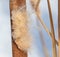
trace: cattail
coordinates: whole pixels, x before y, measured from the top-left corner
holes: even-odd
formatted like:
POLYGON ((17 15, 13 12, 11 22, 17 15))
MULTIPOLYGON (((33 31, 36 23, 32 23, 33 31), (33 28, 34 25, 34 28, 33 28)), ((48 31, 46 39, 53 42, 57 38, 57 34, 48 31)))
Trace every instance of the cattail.
POLYGON ((13 30, 12 35, 13 39, 17 45, 19 49, 24 50, 22 51, 26 51, 30 48, 31 42, 31 36, 29 32, 28 25, 28 17, 26 11, 26 10, 15 9, 17 10, 13 10, 12 13, 12 28, 13 30))

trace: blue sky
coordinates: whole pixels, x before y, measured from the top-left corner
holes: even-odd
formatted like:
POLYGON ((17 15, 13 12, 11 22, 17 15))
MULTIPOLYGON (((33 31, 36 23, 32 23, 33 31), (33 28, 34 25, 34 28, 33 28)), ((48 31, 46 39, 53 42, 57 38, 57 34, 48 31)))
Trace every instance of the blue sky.
MULTIPOLYGON (((12 57, 12 53, 11 42, 11 32, 10 19, 9 5, 9 0, 0 0, 0 57, 12 57)), ((28 57, 44 57, 42 49, 41 41, 39 37, 40 37, 39 34, 39 33, 36 28, 33 27, 37 26, 36 22, 36 18, 32 16, 36 16, 33 14, 31 15, 30 16, 30 21, 31 21, 30 25, 31 29, 30 30, 33 36, 33 42, 31 47, 29 51, 28 52, 28 57), (33 22, 34 22, 34 23, 33 24, 33 22)), ((48 28, 50 29, 49 19, 49 15, 47 5, 47 0, 41 0, 40 7, 41 12, 41 16, 43 19, 48 28)), ((58 1, 56 0, 50 0, 51 2, 52 11, 53 15, 54 25, 56 36, 57 39, 57 28, 58 30, 57 26, 58 12, 57 14, 58 10, 58 1)), ((44 27, 40 27, 42 28, 42 30, 46 44, 47 44, 47 47, 49 51, 50 57, 52 57, 51 46, 51 40, 47 33, 46 32, 43 28, 44 27)), ((27 0, 27 1, 28 1, 29 0, 27 0)), ((31 9, 30 8, 30 10, 31 10, 31 9)))

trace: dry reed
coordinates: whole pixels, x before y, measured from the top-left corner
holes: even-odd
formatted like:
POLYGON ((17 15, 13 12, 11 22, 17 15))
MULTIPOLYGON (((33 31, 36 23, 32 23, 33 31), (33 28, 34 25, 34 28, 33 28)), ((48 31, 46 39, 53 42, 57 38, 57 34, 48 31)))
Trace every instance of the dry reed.
POLYGON ((38 8, 39 4, 38 2, 38 5, 35 9, 34 7, 35 11, 35 12, 42 25, 46 31, 51 37, 52 41, 52 47, 53 57, 57 57, 56 44, 58 45, 58 43, 55 38, 54 29, 52 16, 50 4, 49 0, 47 0, 48 4, 49 13, 50 19, 51 31, 52 32, 49 31, 44 22, 41 18, 40 16, 40 12, 38 8), (37 7, 37 11, 36 9, 37 7))
POLYGON ((48 4, 48 7, 50 19, 50 24, 52 36, 52 49, 53 55, 52 53, 53 57, 57 57, 57 53, 56 46, 55 37, 54 28, 52 15, 50 3, 50 0, 47 0, 48 4))
POLYGON ((60 0, 58 0, 58 45, 59 43, 58 48, 58 57, 60 57, 60 0))
MULTIPOLYGON (((40 15, 40 10, 38 9, 39 3, 37 3, 35 8, 34 9, 37 16, 42 25, 48 34, 51 36, 51 34, 44 22, 40 15)), ((32 6, 34 7, 33 4, 32 6)), ((38 0, 38 1, 39 1, 40 0, 38 0)))

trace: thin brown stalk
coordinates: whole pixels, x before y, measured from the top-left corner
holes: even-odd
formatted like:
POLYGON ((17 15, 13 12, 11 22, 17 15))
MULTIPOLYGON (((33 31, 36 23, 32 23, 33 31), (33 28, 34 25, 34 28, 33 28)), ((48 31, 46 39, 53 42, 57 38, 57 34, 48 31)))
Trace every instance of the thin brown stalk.
MULTIPOLYGON (((52 33, 49 31, 42 18, 41 18, 39 13, 41 12, 37 11, 36 14, 38 18, 45 30, 52 39, 52 33)), ((55 40, 55 41, 58 47, 58 43, 56 39, 55 40)), ((39 28, 40 30, 40 27, 39 28)))
POLYGON ((35 8, 35 12, 38 18, 41 23, 48 34, 49 35, 51 36, 51 34, 44 22, 42 18, 40 16, 40 11, 38 7, 39 7, 40 0, 38 0, 38 1, 35 8))
MULTIPOLYGON (((35 12, 39 20, 46 31, 51 38, 52 36, 52 35, 50 31, 48 29, 43 20, 40 16, 40 12, 38 11, 36 12, 35 12)), ((58 43, 56 39, 55 41, 58 46, 58 43)), ((39 26, 39 28, 40 28, 40 27, 39 26)))
POLYGON ((51 34, 44 22, 42 18, 40 16, 39 12, 36 12, 38 18, 44 28, 48 34, 49 35, 51 36, 51 34))
MULTIPOLYGON (((48 29, 40 15, 40 11, 38 7, 39 6, 39 3, 37 3, 38 5, 36 5, 36 8, 33 7, 38 18, 44 28, 50 37, 52 38, 52 34, 51 33, 48 29)), ((55 39, 55 41, 58 46, 58 43, 55 39)), ((39 1, 40 0, 38 0, 38 1, 39 1)))
POLYGON ((53 23, 51 10, 49 0, 48 1, 48 5, 50 17, 51 31, 51 34, 50 32, 43 21, 40 16, 40 12, 38 8, 37 11, 35 8, 35 12, 39 20, 48 34, 51 36, 52 41, 52 45, 53 57, 57 57, 56 47, 56 43, 58 46, 58 43, 55 38, 54 29, 53 23))
POLYGON ((58 45, 59 43, 58 48, 58 57, 60 57, 60 0, 58 0, 58 45))
POLYGON ((56 45, 55 39, 54 28, 52 15, 50 4, 50 2, 51 1, 47 0, 48 4, 48 7, 50 19, 50 23, 52 36, 52 47, 53 57, 57 57, 56 45))

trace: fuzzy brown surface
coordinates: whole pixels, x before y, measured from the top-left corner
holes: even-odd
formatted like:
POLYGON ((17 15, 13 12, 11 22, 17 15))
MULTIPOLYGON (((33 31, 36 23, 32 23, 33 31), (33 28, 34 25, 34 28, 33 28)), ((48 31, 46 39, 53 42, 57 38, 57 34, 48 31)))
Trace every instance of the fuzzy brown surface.
MULTIPOLYGON (((15 57, 27 57, 27 53, 26 53, 21 50, 19 50, 13 40, 12 41, 12 56, 15 57)), ((12 16, 11 13, 12 10, 15 9, 17 9, 20 5, 21 7, 26 4, 26 0, 10 0, 10 16, 12 16)), ((12 22, 11 20, 11 24, 12 26, 12 22)))

